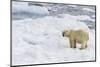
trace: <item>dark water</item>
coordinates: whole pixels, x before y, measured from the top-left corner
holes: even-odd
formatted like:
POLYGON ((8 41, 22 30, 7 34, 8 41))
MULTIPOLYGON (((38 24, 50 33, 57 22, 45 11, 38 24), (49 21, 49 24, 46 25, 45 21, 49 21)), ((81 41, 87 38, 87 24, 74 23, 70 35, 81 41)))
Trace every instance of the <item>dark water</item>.
MULTIPOLYGON (((62 18, 64 17, 58 15, 61 14, 69 14, 73 16, 85 15, 89 16, 92 20, 94 20, 94 21, 89 20, 90 19, 84 20, 79 20, 82 22, 86 23, 90 29, 95 29, 95 11, 95 6, 87 6, 75 5, 75 7, 65 4, 53 4, 49 3, 51 4, 47 4, 43 6, 42 4, 42 7, 46 7, 48 9, 49 13, 49 15, 48 14, 46 15, 37 14, 26 12, 16 12, 14 13, 13 11, 12 15, 12 19, 14 20, 18 20, 28 18, 35 18, 33 19, 38 18, 42 18, 46 16, 55 16, 56 17, 62 18), (92 11, 82 10, 84 9, 82 8, 88 8, 94 10, 92 11)), ((35 5, 30 5, 33 6, 35 5)))

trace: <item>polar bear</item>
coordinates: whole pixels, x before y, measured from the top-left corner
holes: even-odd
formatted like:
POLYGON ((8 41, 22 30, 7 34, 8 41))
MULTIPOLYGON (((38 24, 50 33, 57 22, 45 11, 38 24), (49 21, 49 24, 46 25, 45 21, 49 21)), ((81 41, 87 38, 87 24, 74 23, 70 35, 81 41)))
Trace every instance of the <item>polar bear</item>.
POLYGON ((80 29, 78 30, 64 30, 63 34, 62 32, 63 37, 68 37, 70 42, 70 47, 72 48, 76 48, 76 43, 77 43, 81 44, 81 48, 79 49, 83 49, 87 48, 87 43, 89 39, 89 35, 88 32, 84 31, 80 29))

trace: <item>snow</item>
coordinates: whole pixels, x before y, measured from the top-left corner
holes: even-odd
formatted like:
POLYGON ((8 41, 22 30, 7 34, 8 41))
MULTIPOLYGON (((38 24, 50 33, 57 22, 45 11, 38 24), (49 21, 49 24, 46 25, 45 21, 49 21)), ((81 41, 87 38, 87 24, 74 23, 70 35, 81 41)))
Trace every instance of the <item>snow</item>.
POLYGON ((36 5, 32 6, 28 6, 28 3, 26 2, 27 3, 23 2, 13 2, 12 8, 12 12, 15 13, 17 12, 18 13, 24 12, 33 14, 42 15, 48 15, 49 13, 48 9, 46 7, 40 6, 34 6, 36 5))
MULTIPOLYGON (((79 20, 81 19, 82 20, 86 20, 90 21, 95 22, 95 19, 90 19, 92 18, 86 15, 83 16, 83 15, 78 16, 80 15, 76 16, 79 20)), ((96 16, 91 16, 94 17, 96 16)), ((75 16, 74 15, 74 17, 75 17, 75 16)))
POLYGON ((34 19, 30 18, 25 19, 21 20, 13 20, 12 25, 12 64, 14 65, 18 65, 35 64, 50 63, 67 62, 84 61, 96 60, 95 59, 95 32, 94 30, 90 30, 86 24, 82 22, 78 21, 79 20, 86 19, 89 17, 84 16, 84 18, 79 16, 74 16, 66 14, 62 14, 63 18, 54 17, 52 16, 48 16, 41 18, 34 19), (62 35, 63 30, 67 29, 74 29, 74 30, 78 29, 82 29, 88 32, 89 32, 89 40, 88 44, 89 44, 87 49, 81 50, 79 49, 80 45, 76 47, 79 47, 74 49, 69 47, 69 40, 68 38, 64 38, 62 35))
POLYGON ((74 7, 79 7, 76 5, 69 5, 67 6, 74 7))
POLYGON ((90 11, 90 12, 94 12, 96 11, 90 8, 83 8, 83 10, 90 11))

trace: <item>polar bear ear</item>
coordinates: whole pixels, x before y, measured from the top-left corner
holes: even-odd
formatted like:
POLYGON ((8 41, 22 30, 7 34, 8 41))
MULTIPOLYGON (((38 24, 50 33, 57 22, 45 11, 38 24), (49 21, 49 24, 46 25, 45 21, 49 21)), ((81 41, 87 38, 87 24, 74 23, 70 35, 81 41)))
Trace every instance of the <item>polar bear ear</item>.
POLYGON ((70 33, 71 30, 65 30, 66 33, 70 33))
POLYGON ((64 30, 64 32, 68 32, 70 30, 64 30))

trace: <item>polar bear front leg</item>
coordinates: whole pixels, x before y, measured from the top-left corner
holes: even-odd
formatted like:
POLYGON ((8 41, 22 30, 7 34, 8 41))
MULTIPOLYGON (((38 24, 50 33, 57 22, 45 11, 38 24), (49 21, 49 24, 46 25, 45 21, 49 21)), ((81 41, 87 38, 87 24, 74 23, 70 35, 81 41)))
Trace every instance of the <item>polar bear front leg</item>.
POLYGON ((73 48, 76 48, 76 40, 74 40, 74 43, 73 48))
POLYGON ((75 41, 72 39, 70 39, 70 48, 74 48, 75 46, 75 41))
POLYGON ((72 48, 72 41, 70 39, 70 48, 72 48))

